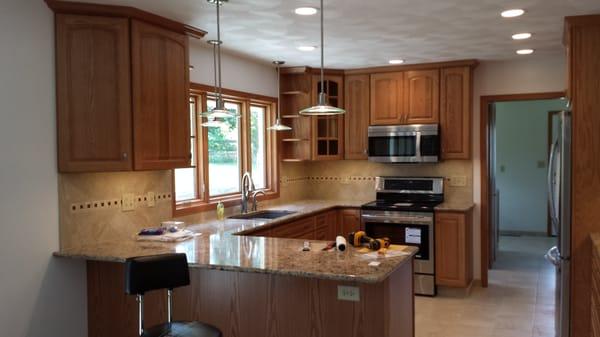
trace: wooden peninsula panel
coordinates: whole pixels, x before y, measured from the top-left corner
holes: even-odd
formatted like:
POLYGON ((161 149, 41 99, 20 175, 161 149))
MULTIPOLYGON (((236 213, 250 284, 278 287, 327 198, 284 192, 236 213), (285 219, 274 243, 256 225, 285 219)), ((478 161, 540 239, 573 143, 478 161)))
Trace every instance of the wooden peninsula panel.
MULTIPOLYGON (((179 320, 196 320, 212 324, 222 331, 224 337, 250 337, 263 336, 296 337, 356 336, 371 337, 414 337, 414 305, 412 267, 411 262, 400 265, 384 282, 374 283, 347 282, 295 276, 195 268, 191 269, 191 286, 176 289, 174 297, 174 319, 179 320), (360 301, 356 302, 337 300, 338 285, 359 287, 360 301)), ((135 297, 124 294, 124 264, 113 262, 100 262, 88 261, 88 324, 90 337, 137 337, 137 313, 135 297)), ((165 292, 152 292, 145 297, 145 321, 148 326, 166 319, 165 292)))

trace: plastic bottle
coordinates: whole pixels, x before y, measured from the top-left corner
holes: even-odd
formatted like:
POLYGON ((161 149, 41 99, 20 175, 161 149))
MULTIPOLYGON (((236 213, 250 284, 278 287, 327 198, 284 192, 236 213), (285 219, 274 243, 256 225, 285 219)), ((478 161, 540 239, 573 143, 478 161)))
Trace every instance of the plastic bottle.
POLYGON ((217 219, 219 220, 223 220, 224 218, 225 208, 223 203, 221 202, 220 201, 217 205, 217 219))

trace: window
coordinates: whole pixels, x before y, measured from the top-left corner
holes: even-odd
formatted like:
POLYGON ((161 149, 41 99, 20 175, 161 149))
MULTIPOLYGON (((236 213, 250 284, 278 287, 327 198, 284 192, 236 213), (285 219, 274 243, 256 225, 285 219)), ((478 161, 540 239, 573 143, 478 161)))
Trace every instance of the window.
POLYGON ((240 201, 240 183, 242 174, 247 171, 251 173, 256 188, 265 191, 265 198, 278 197, 278 191, 276 134, 265 129, 274 121, 276 99, 272 98, 224 90, 225 109, 241 114, 241 118, 225 118, 221 127, 206 128, 201 126, 202 120, 198 113, 214 108, 216 104, 211 88, 203 85, 192 84, 190 103, 192 163, 191 167, 174 170, 175 215, 182 215, 213 208, 219 200, 231 205, 240 201))

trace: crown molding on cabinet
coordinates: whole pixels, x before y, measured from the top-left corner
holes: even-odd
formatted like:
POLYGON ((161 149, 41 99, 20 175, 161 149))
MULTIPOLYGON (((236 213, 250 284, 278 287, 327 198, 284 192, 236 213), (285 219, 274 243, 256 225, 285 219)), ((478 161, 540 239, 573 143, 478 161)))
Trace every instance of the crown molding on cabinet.
POLYGON ((479 64, 479 61, 474 59, 470 59, 466 60, 462 60, 442 62, 411 64, 388 66, 373 67, 352 69, 344 70, 345 75, 371 74, 378 73, 395 72, 413 70, 420 70, 438 68, 446 68, 453 67, 468 66, 474 68, 479 64))
POLYGON ((115 17, 124 17, 137 20, 156 25, 163 28, 199 39, 205 36, 207 32, 198 28, 181 23, 164 17, 129 6, 121 6, 87 3, 83 3, 67 1, 53 0, 44 0, 47 5, 54 13, 69 14, 98 16, 115 17))

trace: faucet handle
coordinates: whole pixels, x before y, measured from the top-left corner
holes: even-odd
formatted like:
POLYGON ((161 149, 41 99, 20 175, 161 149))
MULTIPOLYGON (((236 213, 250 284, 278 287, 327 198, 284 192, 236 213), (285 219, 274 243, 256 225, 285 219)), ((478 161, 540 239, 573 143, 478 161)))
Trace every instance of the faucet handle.
POLYGON ((267 194, 262 190, 255 190, 252 194, 253 202, 252 207, 252 211, 256 211, 257 209, 257 195, 262 194, 263 196, 267 194))

